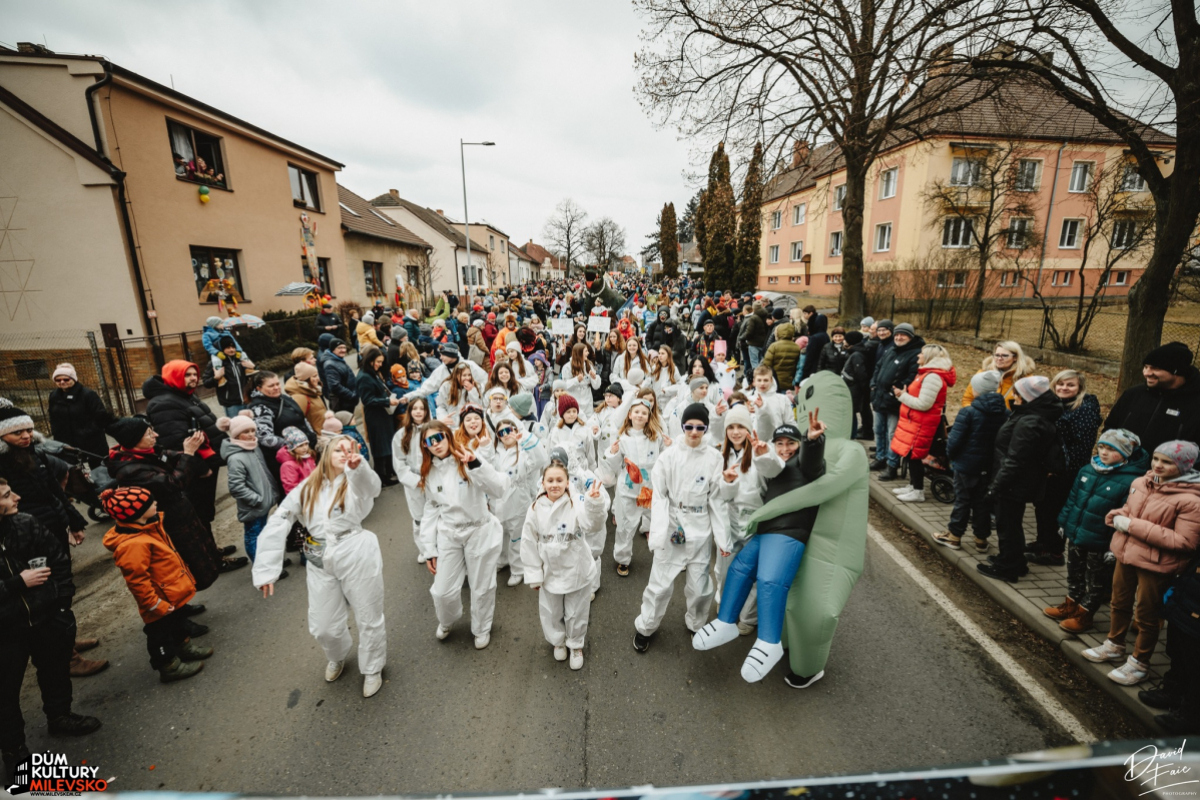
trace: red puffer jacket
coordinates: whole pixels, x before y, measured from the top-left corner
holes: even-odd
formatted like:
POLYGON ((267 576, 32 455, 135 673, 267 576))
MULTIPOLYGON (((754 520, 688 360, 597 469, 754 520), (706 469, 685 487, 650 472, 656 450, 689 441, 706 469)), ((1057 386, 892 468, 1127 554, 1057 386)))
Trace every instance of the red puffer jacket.
POLYGON ((903 457, 924 458, 929 452, 945 407, 947 390, 956 383, 956 373, 949 361, 944 359, 937 359, 919 368, 917 377, 907 388, 901 399, 900 418, 891 445, 891 450, 903 457))
POLYGON ((1129 533, 1114 530, 1110 546, 1111 551, 1123 563, 1158 573, 1174 575, 1182 570, 1200 548, 1200 473, 1193 471, 1170 482, 1155 483, 1152 474, 1135 479, 1124 506, 1107 513, 1106 524, 1112 527, 1115 516, 1124 516, 1130 519, 1129 533))

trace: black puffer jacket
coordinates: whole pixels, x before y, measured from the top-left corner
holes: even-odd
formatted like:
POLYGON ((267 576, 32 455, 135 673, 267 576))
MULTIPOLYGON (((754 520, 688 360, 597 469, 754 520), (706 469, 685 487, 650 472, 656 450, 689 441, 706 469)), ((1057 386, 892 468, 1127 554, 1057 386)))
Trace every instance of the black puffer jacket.
POLYGON ((48 409, 52 435, 59 441, 94 454, 98 458, 103 458, 109 447, 103 430, 114 420, 113 416, 96 393, 76 382, 69 390, 55 389, 49 396, 48 409))
POLYGON ((818 366, 818 371, 830 371, 840 376, 844 369, 849 356, 849 350, 844 344, 839 348, 835 342, 829 341, 821 351, 818 366))
POLYGON ((68 530, 84 530, 88 523, 76 509, 63 490, 58 478, 65 465, 39 449, 38 444, 44 440, 43 435, 34 432, 34 445, 23 453, 19 453, 7 443, 0 441, 0 476, 7 480, 12 490, 21 498, 20 507, 24 512, 33 516, 66 546, 68 530))
MULTIPOLYGON (((219 459, 220 444, 229 436, 217 427, 217 417, 205 403, 182 387, 182 376, 177 380, 171 375, 161 376, 155 375, 146 380, 142 387, 143 396, 150 400, 145 411, 158 435, 159 445, 168 450, 182 450, 184 440, 196 429, 203 431, 208 439, 208 446, 214 453, 210 456, 205 452, 206 458, 219 459)), ((172 362, 163 368, 165 373, 176 362, 172 362)))
POLYGON ((1138 435, 1145 450, 1152 453, 1159 444, 1171 440, 1200 441, 1200 372, 1193 366, 1183 373, 1186 383, 1175 390, 1150 389, 1144 383, 1127 389, 1116 402, 1104 422, 1104 429, 1125 428, 1138 435))
POLYGON ((947 443, 947 452, 954 470, 972 476, 990 473, 995 456, 996 438, 999 430, 1008 418, 1008 410, 1004 397, 996 392, 990 392, 975 397, 970 406, 959 411, 949 432, 947 443))
POLYGON ((872 371, 870 365, 871 354, 865 341, 847 348, 845 363, 840 373, 856 396, 865 396, 868 390, 872 371))
MULTIPOLYGON (((814 313, 807 321, 809 340, 806 350, 806 356, 802 373, 802 380, 816 374, 820 369, 825 349, 831 342, 828 332, 828 319, 824 314, 814 313)), ((915 369, 912 376, 915 377, 915 369)))
MULTIPOLYGON (((989 492, 994 496, 1025 502, 1038 501, 1044 494, 1046 480, 1055 454, 1050 451, 1061 446, 1055 424, 1064 412, 1063 405, 1052 392, 1047 392, 1029 403, 1015 404, 1010 417, 1001 427, 997 434, 993 462, 993 477, 989 492)), ((1062 455, 1056 455, 1059 461, 1063 460, 1062 455)))
POLYGON ((70 609, 75 590, 68 547, 30 514, 19 513, 0 517, 0 631, 10 631, 39 624, 48 620, 56 611, 70 609), (26 587, 20 573, 29 568, 29 560, 43 557, 51 571, 49 580, 37 587, 26 587))
POLYGON ((241 363, 233 359, 226 359, 223 376, 226 382, 221 386, 219 379, 215 378, 215 371, 210 360, 201 377, 202 385, 211 388, 215 388, 218 401, 224 407, 240 406, 246 404, 247 379, 244 368, 241 363))
POLYGON ((917 360, 921 350, 925 346, 925 342, 920 336, 914 336, 905 346, 895 345, 885 351, 878 362, 874 376, 871 403, 874 410, 881 413, 898 414, 900 404, 893 392, 894 387, 906 388, 916 377, 918 370, 917 360))

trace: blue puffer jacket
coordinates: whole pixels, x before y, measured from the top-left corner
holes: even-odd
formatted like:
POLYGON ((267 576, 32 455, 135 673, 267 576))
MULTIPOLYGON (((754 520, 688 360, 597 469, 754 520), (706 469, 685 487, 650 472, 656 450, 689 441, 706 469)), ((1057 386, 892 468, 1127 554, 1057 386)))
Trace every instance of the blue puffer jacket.
POLYGON ((997 433, 1008 417, 1008 410, 1003 396, 996 392, 990 392, 976 397, 969 406, 960 410, 948 434, 947 451, 953 470, 968 475, 979 475, 991 470, 997 433))
POLYGON ((1089 550, 1108 551, 1113 530, 1104 523, 1108 512, 1122 506, 1127 498, 1133 481, 1146 473, 1149 468, 1149 458, 1145 450, 1139 448, 1121 465, 1109 473, 1099 473, 1090 463, 1079 470, 1068 498, 1058 518, 1058 522, 1067 539, 1077 546, 1089 550))

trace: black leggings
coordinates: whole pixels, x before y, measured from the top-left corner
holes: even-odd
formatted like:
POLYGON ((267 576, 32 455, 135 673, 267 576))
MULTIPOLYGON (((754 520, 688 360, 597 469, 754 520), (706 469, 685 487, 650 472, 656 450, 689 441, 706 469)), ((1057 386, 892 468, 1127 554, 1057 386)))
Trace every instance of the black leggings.
POLYGON ((925 466, 922 459, 910 454, 907 459, 910 483, 913 488, 917 490, 923 490, 924 486, 924 482, 925 466))

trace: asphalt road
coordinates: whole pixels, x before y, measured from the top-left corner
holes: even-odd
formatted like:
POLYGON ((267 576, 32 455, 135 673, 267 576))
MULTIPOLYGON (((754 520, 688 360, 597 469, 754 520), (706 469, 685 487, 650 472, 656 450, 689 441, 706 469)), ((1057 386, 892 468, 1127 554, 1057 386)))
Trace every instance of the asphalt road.
MULTIPOLYGON (((869 545, 864 574, 845 610, 825 678, 806 691, 784 685, 782 664, 760 685, 747 685, 738 674, 751 637, 706 654, 693 651, 683 623, 682 580, 667 617, 648 654, 633 651, 633 625, 650 565, 645 543, 638 537, 631 577, 618 578, 606 556, 602 589, 593 606, 585 667, 578 673, 553 660, 538 625, 536 595, 526 587, 506 588, 502 572, 491 646, 475 652, 465 617, 445 642, 436 641, 428 572, 417 562, 403 493, 387 489, 367 523, 379 535, 385 555, 389 657, 383 690, 364 700, 353 653, 339 682, 325 684, 323 655, 307 631, 303 568, 295 565, 272 599, 264 600, 253 590, 248 569, 227 575, 199 598, 210 610, 198 619, 213 629, 201 642, 217 648, 201 676, 164 686, 150 669, 134 604, 115 572, 81 612, 81 630, 105 639, 97 653, 114 662, 104 674, 75 681, 76 711, 101 717, 104 729, 83 740, 48 738, 31 675, 23 696, 30 746, 85 759, 120 790, 228 791, 319 795, 690 784, 894 769, 969 761, 1068 743, 1070 739, 874 545, 869 545)), ((240 541, 240 526, 222 514, 223 543, 240 541)))

